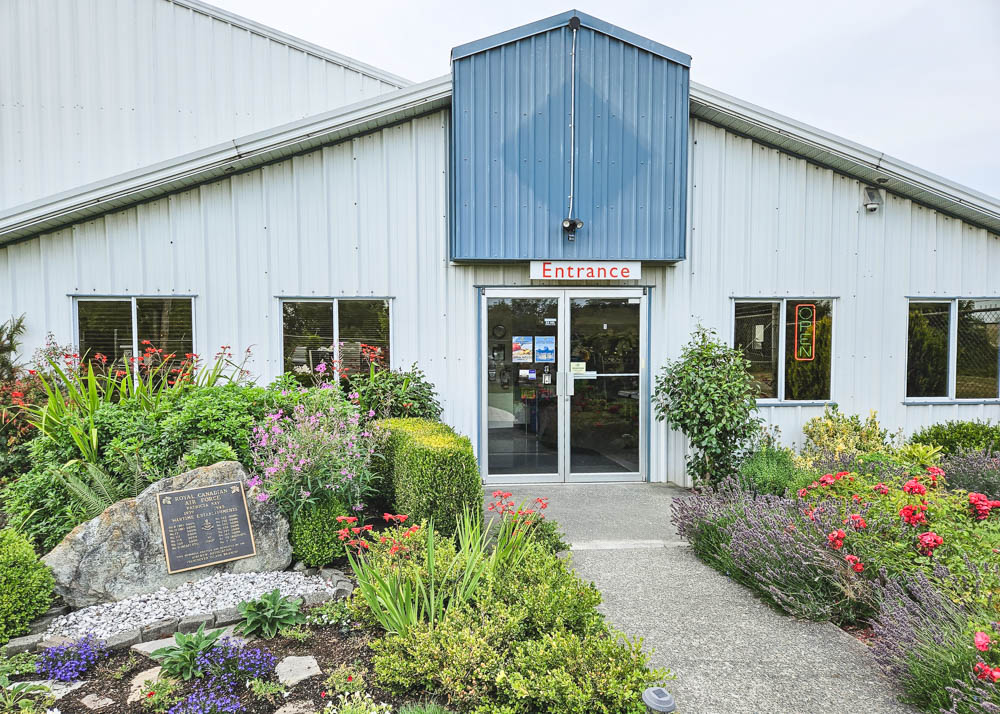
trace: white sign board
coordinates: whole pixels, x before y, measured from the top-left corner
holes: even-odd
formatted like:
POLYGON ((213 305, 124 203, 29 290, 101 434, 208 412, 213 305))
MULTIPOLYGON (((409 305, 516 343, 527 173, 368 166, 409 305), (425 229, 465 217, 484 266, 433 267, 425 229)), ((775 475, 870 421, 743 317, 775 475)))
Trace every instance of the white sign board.
POLYGON ((556 260, 550 261, 530 261, 530 279, 535 280, 636 280, 641 279, 641 261, 572 261, 556 260))

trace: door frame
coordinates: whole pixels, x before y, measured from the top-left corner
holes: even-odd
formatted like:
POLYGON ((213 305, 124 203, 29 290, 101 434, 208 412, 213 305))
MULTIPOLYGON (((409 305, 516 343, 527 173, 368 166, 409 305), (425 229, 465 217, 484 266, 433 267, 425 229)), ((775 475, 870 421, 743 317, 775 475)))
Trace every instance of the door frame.
POLYGON ((479 457, 481 480, 487 484, 585 483, 641 482, 648 481, 648 451, 650 423, 650 387, 648 358, 649 342, 648 296, 646 287, 524 287, 479 287, 479 338, 478 343, 479 387, 479 457), (559 422, 558 431, 558 472, 554 474, 506 474, 490 476, 489 472, 488 367, 485 351, 489 343, 488 328, 488 302, 489 298, 556 298, 558 302, 558 318, 556 380, 559 422), (571 405, 569 364, 570 324, 570 299, 579 297, 602 298, 639 298, 639 403, 639 471, 623 473, 571 473, 570 433, 571 405))

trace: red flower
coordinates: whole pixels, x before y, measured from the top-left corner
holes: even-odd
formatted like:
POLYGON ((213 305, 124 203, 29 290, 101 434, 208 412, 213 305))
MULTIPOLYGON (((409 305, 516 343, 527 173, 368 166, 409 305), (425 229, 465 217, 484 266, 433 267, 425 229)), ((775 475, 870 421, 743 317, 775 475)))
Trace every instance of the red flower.
POLYGON ((860 530, 866 528, 867 524, 862 514, 852 513, 844 521, 844 523, 850 523, 851 527, 860 530))
POLYGON ((861 573, 864 569, 864 565, 857 556, 851 555, 846 555, 845 560, 850 564, 855 572, 861 573))
POLYGON ((872 488, 883 495, 887 495, 889 492, 889 487, 884 483, 880 482, 872 488))
POLYGON ((839 529, 828 534, 828 543, 830 547, 836 550, 840 550, 843 546, 843 542, 846 536, 845 530, 839 529))
POLYGON ((908 505, 903 507, 898 513, 908 525, 915 526, 927 523, 925 512, 927 508, 924 504, 918 506, 908 505))
POLYGON ((927 491, 926 487, 917 480, 917 478, 913 478, 906 482, 903 487, 903 492, 918 495, 924 495, 927 491))
POLYGON ((918 540, 919 544, 918 547, 922 554, 930 557, 935 549, 943 544, 943 538, 932 531, 928 531, 919 535, 918 540))
POLYGON ((353 680, 353 676, 352 675, 348 675, 347 677, 347 681, 350 682, 354 681, 353 680))
POLYGON ((978 520, 983 520, 989 517, 993 508, 1000 509, 1000 500, 991 500, 982 493, 969 493, 968 497, 973 516, 978 520))
POLYGON ((974 666, 973 671, 977 678, 988 681, 996 682, 1000 681, 1000 667, 996 668, 992 668, 984 662, 980 661, 974 666))

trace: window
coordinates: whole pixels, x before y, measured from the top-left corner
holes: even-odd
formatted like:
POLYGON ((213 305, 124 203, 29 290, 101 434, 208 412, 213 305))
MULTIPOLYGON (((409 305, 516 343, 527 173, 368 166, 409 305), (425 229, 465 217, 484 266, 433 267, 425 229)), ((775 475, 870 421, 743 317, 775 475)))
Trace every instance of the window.
POLYGON ((828 401, 831 397, 832 312, 832 299, 777 299, 775 300, 739 301, 735 302, 733 345, 742 350, 750 364, 750 370, 760 391, 759 399, 779 399, 785 401, 828 401))
POLYGON ((162 349, 164 354, 174 353, 180 357, 194 352, 192 298, 111 298, 97 299, 81 298, 77 300, 77 341, 82 361, 91 361, 99 354, 107 358, 107 364, 125 366, 132 356, 142 352, 141 346, 147 341, 154 347, 162 349))
POLYGON ((349 375, 361 371, 367 371, 373 362, 385 366, 390 366, 390 325, 388 300, 338 299, 334 300, 282 301, 284 371, 299 374, 302 381, 307 381, 321 363, 328 365, 339 360, 341 370, 349 375))
POLYGON ((909 304, 906 397, 911 398, 1000 399, 1000 299, 959 299, 944 301, 911 300, 909 304))

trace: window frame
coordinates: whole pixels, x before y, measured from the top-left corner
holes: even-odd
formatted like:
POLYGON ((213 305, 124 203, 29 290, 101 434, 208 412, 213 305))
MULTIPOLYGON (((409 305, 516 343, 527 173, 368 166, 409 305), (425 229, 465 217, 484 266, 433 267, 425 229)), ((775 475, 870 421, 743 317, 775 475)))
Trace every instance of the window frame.
POLYGON ((388 307, 389 321, 389 359, 386 368, 392 370, 395 362, 395 337, 394 298, 390 296, 366 295, 334 296, 290 296, 279 295, 275 296, 277 303, 277 338, 278 352, 277 356, 278 374, 283 374, 285 361, 284 350, 284 316, 283 305, 287 302, 305 302, 332 303, 334 361, 339 364, 341 348, 340 341, 339 316, 339 302, 344 301, 385 301, 388 307))
POLYGON ((730 300, 728 340, 729 346, 735 348, 735 312, 737 303, 763 303, 778 304, 781 323, 779 332, 778 349, 778 366, 777 397, 764 397, 756 400, 758 406, 794 407, 809 406, 822 406, 834 404, 835 378, 834 362, 836 354, 838 316, 837 311, 838 298, 833 296, 788 296, 784 297, 764 296, 732 296, 730 300), (831 325, 830 369, 830 388, 829 397, 824 400, 793 400, 784 398, 785 390, 786 371, 787 333, 786 325, 787 303, 801 301, 823 301, 830 301, 831 325))
MULTIPOLYGON (((197 329, 196 294, 151 294, 129 295, 99 294, 71 294, 72 306, 72 324, 73 345, 78 350, 80 345, 79 324, 79 303, 84 302, 104 302, 113 301, 130 302, 133 357, 142 354, 139 347, 137 300, 152 299, 162 300, 167 299, 188 300, 191 305, 191 319, 192 353, 198 354, 197 329)), ((81 362, 85 358, 81 355, 81 362)))
POLYGON ((1000 389, 996 397, 964 398, 957 397, 958 326, 958 309, 960 300, 986 300, 1000 302, 1000 296, 906 296, 905 322, 904 365, 902 377, 903 405, 966 404, 1000 404, 1000 389), (909 308, 911 303, 949 303, 949 350, 947 383, 948 381, 948 394, 940 397, 907 397, 907 383, 909 348, 909 308))

